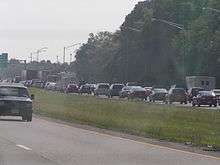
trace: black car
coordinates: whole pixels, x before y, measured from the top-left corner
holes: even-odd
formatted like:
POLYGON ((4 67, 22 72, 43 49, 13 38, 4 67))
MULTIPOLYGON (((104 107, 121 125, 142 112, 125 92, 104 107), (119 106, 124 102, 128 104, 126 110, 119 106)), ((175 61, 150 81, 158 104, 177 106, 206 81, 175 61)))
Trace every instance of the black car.
POLYGON ((171 104, 174 102, 180 102, 182 105, 183 103, 187 104, 187 100, 188 100, 187 94, 183 88, 172 88, 172 90, 171 88, 166 96, 166 101, 164 102, 171 104))
POLYGON ((199 105, 197 106, 205 105, 209 105, 211 107, 213 104, 216 108, 217 106, 217 99, 214 93, 215 92, 209 91, 200 91, 198 95, 197 96, 193 98, 192 105, 193 106, 199 105))
POLYGON ((86 84, 87 85, 82 85, 79 89, 79 93, 82 94, 91 94, 92 92, 91 86, 86 84))
POLYGON ((113 84, 110 86, 109 93, 108 97, 112 98, 114 96, 119 96, 119 95, 122 90, 122 88, 125 86, 122 84, 113 84))
POLYGON ((197 96, 200 91, 204 91, 206 89, 198 87, 192 87, 194 88, 190 88, 188 91, 188 101, 191 103, 194 97, 197 96))
POLYGON ((168 93, 166 89, 160 88, 157 88, 153 89, 152 94, 150 94, 149 99, 150 102, 154 101, 152 102, 159 101, 164 101, 165 103, 166 94, 168 93))
POLYGON ((20 84, 0 84, 0 116, 21 116, 23 121, 31 122, 32 120, 32 100, 34 99, 34 95, 33 94, 30 98, 27 88, 24 85, 20 84))
POLYGON ((68 85, 65 90, 65 93, 78 93, 79 92, 79 88, 78 85, 74 84, 68 84, 68 85))

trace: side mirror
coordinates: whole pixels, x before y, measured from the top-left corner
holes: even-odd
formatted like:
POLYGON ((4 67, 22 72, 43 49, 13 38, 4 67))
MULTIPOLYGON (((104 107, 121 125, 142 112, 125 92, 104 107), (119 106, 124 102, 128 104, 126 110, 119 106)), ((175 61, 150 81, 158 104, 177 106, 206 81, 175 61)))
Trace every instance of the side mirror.
POLYGON ((34 100, 35 99, 35 95, 33 93, 31 96, 31 100, 34 100))

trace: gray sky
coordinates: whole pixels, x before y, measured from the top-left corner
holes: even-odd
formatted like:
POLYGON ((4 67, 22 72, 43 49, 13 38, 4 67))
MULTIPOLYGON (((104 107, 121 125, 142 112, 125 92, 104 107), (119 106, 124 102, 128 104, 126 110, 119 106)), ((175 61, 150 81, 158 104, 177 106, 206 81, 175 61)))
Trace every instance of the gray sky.
MULTIPOLYGON (((96 32, 104 30, 115 31, 121 25, 124 20, 126 15, 131 12, 135 5, 140 0, 0 0, 0 20, 1 24, 0 29, 0 53, 4 52, 8 52, 11 59, 12 58, 27 59, 31 52, 43 47, 49 47, 48 51, 40 56, 40 60, 45 59, 49 59, 56 62, 56 56, 59 56, 60 61, 62 61, 62 57, 63 47, 70 45, 73 43, 84 42, 86 41, 90 32, 96 32)), ((69 56, 65 59, 69 62, 69 56)))

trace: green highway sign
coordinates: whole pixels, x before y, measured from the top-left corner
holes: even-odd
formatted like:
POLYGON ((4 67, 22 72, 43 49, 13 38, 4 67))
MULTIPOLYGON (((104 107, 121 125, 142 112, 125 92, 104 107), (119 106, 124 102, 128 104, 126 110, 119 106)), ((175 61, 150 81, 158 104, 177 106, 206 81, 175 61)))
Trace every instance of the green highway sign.
POLYGON ((7 53, 4 53, 0 54, 0 69, 3 69, 7 67, 8 61, 8 54, 7 53))

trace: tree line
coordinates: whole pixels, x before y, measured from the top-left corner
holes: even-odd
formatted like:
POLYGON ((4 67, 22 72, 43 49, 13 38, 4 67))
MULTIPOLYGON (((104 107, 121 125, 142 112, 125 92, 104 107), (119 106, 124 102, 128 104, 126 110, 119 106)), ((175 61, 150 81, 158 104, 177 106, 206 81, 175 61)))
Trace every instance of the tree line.
POLYGON ((196 75, 215 76, 217 79, 217 85, 220 86, 220 13, 209 9, 220 9, 220 0, 186 0, 182 1, 178 0, 146 0, 137 4, 131 13, 127 15, 119 30, 113 33, 106 31, 95 34, 91 33, 87 42, 80 47, 76 54, 76 61, 69 67, 76 72, 79 80, 87 82, 138 82, 147 85, 160 85, 167 86, 173 84, 183 85, 185 80, 185 76, 196 75))

